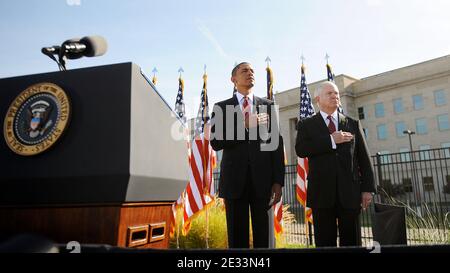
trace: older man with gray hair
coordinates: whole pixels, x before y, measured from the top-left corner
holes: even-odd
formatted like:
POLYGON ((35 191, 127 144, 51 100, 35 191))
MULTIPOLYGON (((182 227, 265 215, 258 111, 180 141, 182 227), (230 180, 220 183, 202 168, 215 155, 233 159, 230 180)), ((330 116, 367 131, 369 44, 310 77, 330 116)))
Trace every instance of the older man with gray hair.
POLYGON ((326 81, 319 87, 316 98, 320 111, 311 117, 300 121, 297 126, 296 153, 300 157, 309 159, 307 199, 307 206, 312 208, 316 246, 320 247, 331 246, 337 246, 337 234, 338 230, 340 246, 361 246, 361 230, 359 220, 360 211, 367 208, 371 202, 375 189, 374 177, 367 146, 359 121, 353 119, 337 111, 340 104, 339 89, 333 82, 326 81))

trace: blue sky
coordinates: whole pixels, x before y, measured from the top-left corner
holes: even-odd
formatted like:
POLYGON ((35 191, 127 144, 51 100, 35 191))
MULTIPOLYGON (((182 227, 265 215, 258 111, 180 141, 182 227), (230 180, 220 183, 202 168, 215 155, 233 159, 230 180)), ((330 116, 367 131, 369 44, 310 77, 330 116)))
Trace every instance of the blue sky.
POLYGON ((270 56, 275 78, 274 91, 282 91, 299 86, 300 57, 303 52, 306 60, 308 82, 322 80, 326 75, 324 55, 328 53, 335 73, 361 78, 445 55, 450 54, 450 0, 327 0, 235 0, 219 1, 193 0, 189 1, 161 0, 133 0, 127 1, 103 0, 1 0, 0 5, 0 32, 2 39, 0 46, 0 78, 58 70, 56 65, 39 51, 42 47, 59 44, 69 38, 100 34, 107 39, 109 48, 105 56, 94 58, 85 58, 68 62, 68 69, 131 61, 139 65, 150 77, 153 66, 159 69, 157 89, 170 104, 174 104, 178 85, 178 67, 184 68, 185 92, 188 116, 194 115, 197 110, 202 83, 203 66, 207 64, 209 98, 211 103, 228 98, 232 91, 230 72, 235 62, 248 61, 253 64, 256 72, 255 95, 265 96, 265 57, 270 56))

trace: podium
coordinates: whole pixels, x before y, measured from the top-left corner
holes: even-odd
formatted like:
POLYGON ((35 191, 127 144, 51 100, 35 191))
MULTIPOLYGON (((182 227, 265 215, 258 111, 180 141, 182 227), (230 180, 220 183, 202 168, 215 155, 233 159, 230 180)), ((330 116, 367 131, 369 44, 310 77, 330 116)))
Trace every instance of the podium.
POLYGON ((72 241, 89 244, 109 244, 114 246, 144 248, 168 248, 171 205, 179 196, 187 184, 188 166, 186 144, 179 132, 183 125, 138 66, 131 62, 111 65, 0 79, 0 114, 4 122, 0 144, 0 237, 7 237, 22 233, 36 233, 62 244, 72 241), (54 90, 54 97, 49 93, 38 93, 47 90, 54 90), (63 92, 67 97, 60 97, 63 92))

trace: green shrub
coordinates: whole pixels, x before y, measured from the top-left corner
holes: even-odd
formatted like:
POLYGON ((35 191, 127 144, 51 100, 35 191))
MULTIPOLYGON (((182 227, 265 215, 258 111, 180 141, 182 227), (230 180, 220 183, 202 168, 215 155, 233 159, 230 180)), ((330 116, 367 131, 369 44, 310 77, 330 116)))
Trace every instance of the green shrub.
MULTIPOLYGON (((191 223, 191 228, 187 236, 182 235, 182 227, 181 223, 182 215, 182 210, 179 208, 177 215, 177 223, 179 226, 175 227, 175 235, 170 240, 170 248, 191 249, 199 248, 200 249, 208 248, 217 249, 224 249, 228 248, 227 239, 227 233, 225 209, 223 203, 223 199, 217 198, 214 204, 208 208, 208 220, 209 224, 208 235, 208 247, 206 243, 206 210, 204 210, 197 215, 191 223), (180 232, 177 240, 177 235, 178 231, 180 232)), ((290 205, 283 205, 283 222, 286 224, 295 223, 295 217, 288 209, 290 205)), ((306 247, 299 245, 292 245, 287 243, 283 234, 277 237, 276 248, 291 248, 306 247)), ((250 248, 253 245, 251 227, 251 220, 250 223, 250 248)))
MULTIPOLYGON (((180 226, 175 228, 175 233, 174 237, 170 239, 170 248, 177 248, 177 233, 180 232, 179 237, 178 235, 179 248, 184 249, 201 248, 199 249, 207 248, 206 239, 206 209, 199 213, 192 221, 190 230, 187 236, 182 235, 182 228, 181 223, 182 215, 182 211, 180 208, 177 215, 177 224, 180 226)), ((225 210, 223 204, 222 199, 216 198, 216 201, 208 209, 208 248, 222 249, 227 248, 227 234, 225 210)))

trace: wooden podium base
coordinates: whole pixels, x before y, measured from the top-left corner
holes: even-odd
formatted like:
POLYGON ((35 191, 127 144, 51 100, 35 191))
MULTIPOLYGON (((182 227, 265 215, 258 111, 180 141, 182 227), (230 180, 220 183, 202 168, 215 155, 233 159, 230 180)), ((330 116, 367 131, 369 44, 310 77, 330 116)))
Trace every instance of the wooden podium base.
POLYGON ((41 235, 60 244, 65 244, 71 241, 76 241, 82 244, 108 244, 113 246, 139 248, 168 248, 169 242, 169 233, 171 206, 171 202, 151 202, 147 203, 128 203, 107 205, 103 204, 62 205, 22 207, 0 206, 0 213, 1 217, 0 232, 3 236, 12 236, 24 233, 32 233, 41 235))

